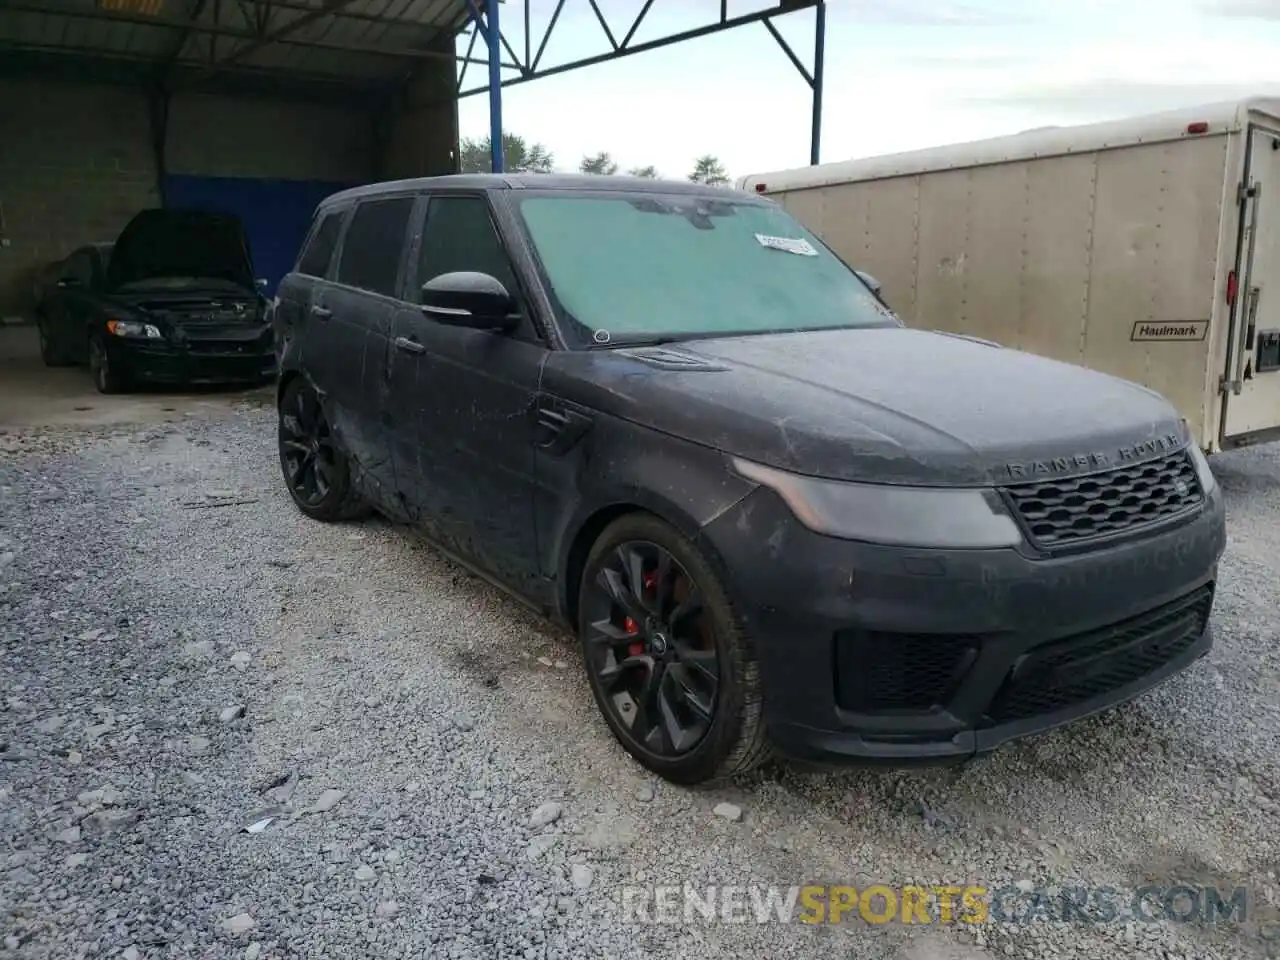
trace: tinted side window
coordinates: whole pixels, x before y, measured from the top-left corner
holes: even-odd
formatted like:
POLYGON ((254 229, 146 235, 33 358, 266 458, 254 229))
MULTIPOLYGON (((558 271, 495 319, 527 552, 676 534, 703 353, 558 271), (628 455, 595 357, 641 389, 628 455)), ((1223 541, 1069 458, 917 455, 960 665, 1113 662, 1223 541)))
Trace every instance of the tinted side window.
POLYGON ((491 220, 487 202, 481 197, 435 197, 430 200, 421 246, 416 280, 419 286, 444 273, 460 271, 473 271, 486 273, 496 278, 514 295, 519 292, 510 262, 491 220))
POLYGON ((86 287, 91 286, 93 281, 93 262, 88 251, 81 250, 73 253, 67 260, 61 272, 61 278, 73 278, 86 287))
POLYGON ((398 197, 382 200, 368 200, 358 205, 346 232, 337 274, 338 282, 390 296, 397 296, 396 283, 406 229, 414 201, 412 197, 398 197))
POLYGON ((330 261, 337 243, 345 211, 335 211, 324 215, 301 256, 298 265, 298 272, 312 276, 323 277, 327 274, 330 261))

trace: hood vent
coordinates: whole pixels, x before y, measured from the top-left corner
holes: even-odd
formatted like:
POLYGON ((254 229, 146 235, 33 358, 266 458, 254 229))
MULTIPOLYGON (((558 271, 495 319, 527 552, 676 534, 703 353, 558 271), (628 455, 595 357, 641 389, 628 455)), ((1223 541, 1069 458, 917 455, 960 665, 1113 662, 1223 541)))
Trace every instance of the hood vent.
POLYGON ((645 347, 617 351, 631 358, 668 370, 693 370, 712 371, 727 369, 722 365, 714 363, 699 355, 662 347, 645 347))

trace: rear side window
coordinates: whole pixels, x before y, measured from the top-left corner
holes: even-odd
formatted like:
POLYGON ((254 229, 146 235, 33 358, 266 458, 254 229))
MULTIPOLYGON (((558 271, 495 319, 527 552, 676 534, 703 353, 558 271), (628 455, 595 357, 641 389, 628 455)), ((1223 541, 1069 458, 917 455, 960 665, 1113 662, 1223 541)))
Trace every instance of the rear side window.
POLYGON ((325 215, 321 220, 300 258, 297 272, 312 276, 323 277, 327 274, 329 266, 339 235, 345 211, 335 211, 325 215))
POLYGON ((365 201, 358 205, 346 232, 337 274, 338 282, 389 296, 397 296, 396 283, 404 239, 414 201, 413 197, 397 197, 389 199, 365 201))

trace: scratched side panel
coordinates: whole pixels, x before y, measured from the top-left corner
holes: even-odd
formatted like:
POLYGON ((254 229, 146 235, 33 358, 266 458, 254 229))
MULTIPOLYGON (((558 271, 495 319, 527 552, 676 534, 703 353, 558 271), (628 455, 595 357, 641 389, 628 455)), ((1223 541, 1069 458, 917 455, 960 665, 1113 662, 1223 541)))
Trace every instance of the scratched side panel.
POLYGON ((543 437, 537 438, 535 510, 538 527, 537 537, 544 575, 562 578, 569 548, 584 523, 601 510, 629 506, 659 515, 693 540, 698 540, 701 528, 753 489, 753 485, 731 470, 723 453, 604 413, 587 404, 578 404, 569 399, 582 393, 559 365, 565 354, 552 354, 544 373, 543 394, 590 418, 590 428, 571 449, 549 453, 543 437))
POLYGON ((392 481, 384 424, 381 415, 379 390, 385 378, 386 344, 392 316, 399 305, 393 299, 335 285, 328 290, 326 302, 333 316, 316 330, 324 334, 324 348, 328 354, 320 366, 328 374, 321 386, 330 424, 341 447, 378 493, 392 481))

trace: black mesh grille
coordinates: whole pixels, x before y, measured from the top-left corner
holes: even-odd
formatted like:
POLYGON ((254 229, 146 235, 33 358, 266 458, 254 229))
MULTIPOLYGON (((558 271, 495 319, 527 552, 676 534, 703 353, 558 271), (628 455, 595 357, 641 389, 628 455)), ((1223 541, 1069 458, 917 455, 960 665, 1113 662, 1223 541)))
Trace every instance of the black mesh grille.
POLYGON ((258 354, 264 352, 265 346, 259 337, 254 339, 190 340, 187 345, 189 351, 193 353, 206 354, 233 355, 243 355, 258 354))
POLYGON ((976 658, 979 644, 976 638, 965 636, 843 631, 836 635, 836 677, 837 699, 841 707, 854 712, 923 711, 945 704, 960 679, 976 658))
POLYGON ((1073 478, 1049 479, 1006 487, 1005 491, 1033 541, 1044 548, 1060 547, 1097 537, 1131 530, 1181 513, 1201 502, 1203 495, 1194 466, 1184 450, 1164 458, 1126 466, 1103 473, 1073 478))
POLYGON ((1213 588, 1211 584, 1165 606, 1107 628, 1035 648, 1016 666, 987 712, 992 725, 1052 712, 1125 686, 1160 668, 1195 643, 1207 626, 1213 599, 1213 588))

